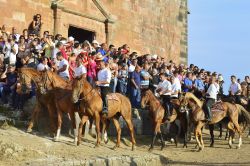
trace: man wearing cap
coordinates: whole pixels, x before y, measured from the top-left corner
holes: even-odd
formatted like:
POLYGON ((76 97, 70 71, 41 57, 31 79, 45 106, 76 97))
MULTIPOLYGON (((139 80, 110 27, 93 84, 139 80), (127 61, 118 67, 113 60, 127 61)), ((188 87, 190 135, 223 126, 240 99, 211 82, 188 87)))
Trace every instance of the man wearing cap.
POLYGON ((96 85, 100 87, 101 92, 101 96, 103 103, 103 114, 106 114, 107 117, 108 114, 108 103, 106 95, 107 97, 107 95, 110 91, 110 87, 109 87, 111 79, 111 71, 106 66, 105 61, 104 63, 103 59, 99 59, 100 61, 100 70, 97 75, 98 81, 96 81, 96 85))
POLYGON ((165 73, 160 73, 159 76, 161 81, 158 86, 157 85, 156 91, 161 97, 163 101, 163 105, 165 109, 165 114, 164 116, 168 115, 167 114, 167 112, 169 116, 171 114, 170 111, 170 105, 172 89, 172 85, 171 84, 168 80, 168 79, 170 75, 166 75, 165 73))
POLYGON ((63 58, 63 57, 61 52, 58 52, 57 55, 57 59, 59 62, 59 64, 57 72, 59 75, 60 76, 66 80, 69 80, 69 72, 68 67, 69 69, 69 64, 67 60, 63 58))
POLYGON ((97 40, 93 40, 92 43, 93 48, 92 46, 93 49, 92 52, 95 51, 93 52, 98 52, 98 50, 100 47, 99 42, 97 40))

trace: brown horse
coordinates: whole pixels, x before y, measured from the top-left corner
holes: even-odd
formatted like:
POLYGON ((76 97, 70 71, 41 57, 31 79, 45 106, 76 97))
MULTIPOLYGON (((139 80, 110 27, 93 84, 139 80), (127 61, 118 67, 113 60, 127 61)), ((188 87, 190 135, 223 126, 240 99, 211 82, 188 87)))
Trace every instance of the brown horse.
POLYGON ((97 89, 95 89, 90 85, 86 79, 82 77, 83 78, 73 80, 73 88, 72 99, 74 103, 80 101, 80 107, 84 107, 85 112, 82 112, 82 119, 79 125, 78 136, 78 145, 79 145, 81 141, 82 127, 91 116, 95 121, 96 125, 97 141, 96 146, 99 146, 100 142, 100 123, 101 119, 104 123, 103 124, 103 128, 102 130, 104 131, 106 123, 105 124, 105 119, 112 119, 116 128, 117 132, 117 140, 116 145, 114 149, 121 146, 120 145, 121 129, 118 121, 120 116, 122 116, 126 122, 131 136, 132 148, 133 151, 135 147, 135 144, 134 132, 131 113, 131 104, 128 98, 120 94, 116 93, 111 95, 112 99, 108 97, 108 107, 109 109, 108 114, 106 118, 102 118, 101 116, 102 108, 102 100, 99 93, 97 89))
MULTIPOLYGON (((212 108, 212 115, 213 113, 212 121, 208 124, 210 125, 215 124, 221 121, 223 118, 228 116, 230 120, 228 124, 229 134, 229 139, 228 143, 230 148, 232 148, 232 137, 236 131, 239 135, 239 143, 237 147, 239 149, 242 144, 242 131, 238 123, 239 112, 241 112, 249 125, 250 121, 250 116, 248 112, 242 107, 226 102, 222 102, 220 105, 220 110, 212 108)), ((195 137, 200 151, 204 149, 204 145, 202 137, 202 130, 201 132, 202 127, 206 124, 204 111, 202 109, 203 103, 191 93, 187 92, 181 101, 181 110, 183 110, 187 111, 189 106, 191 110, 191 119, 195 127, 195 137)))
MULTIPOLYGON (((144 90, 142 94, 141 104, 142 108, 145 108, 148 103, 149 107, 149 115, 153 121, 153 136, 151 145, 149 149, 150 151, 153 150, 154 146, 154 143, 157 136, 159 133, 161 140, 161 149, 162 151, 165 145, 164 144, 164 143, 160 127, 163 123, 170 123, 174 122, 177 118, 181 121, 181 126, 184 131, 184 146, 182 147, 187 147, 187 124, 186 117, 184 114, 184 113, 177 112, 175 108, 177 107, 181 104, 180 103, 178 99, 172 99, 171 101, 175 106, 175 107, 173 110, 172 115, 170 115, 166 118, 164 118, 164 113, 165 111, 159 100, 155 97, 151 90, 144 90)), ((176 147, 177 145, 177 140, 175 139, 176 147)))
POLYGON ((62 113, 68 113, 70 117, 73 129, 74 129, 75 137, 75 142, 77 141, 76 128, 75 121, 75 117, 74 113, 76 110, 75 106, 72 104, 68 104, 67 101, 70 101, 71 97, 71 91, 66 89, 60 89, 60 88, 52 90, 46 90, 44 89, 44 85, 41 79, 43 75, 39 72, 31 68, 21 68, 20 71, 21 82, 26 85, 30 84, 32 79, 35 83, 37 88, 36 92, 36 96, 37 98, 35 108, 33 112, 32 113, 32 117, 28 127, 27 132, 31 132, 33 127, 34 121, 37 118, 42 106, 46 107, 49 113, 51 127, 53 130, 51 131, 57 131, 56 135, 54 139, 56 142, 59 138, 61 129, 62 119, 62 113), (53 118, 56 113, 57 115, 57 121, 58 119, 57 128, 54 122, 54 118, 53 118))
MULTIPOLYGON (((70 90, 70 93, 72 94, 72 82, 64 80, 64 79, 54 72, 47 70, 46 70, 42 72, 41 80, 42 80, 41 87, 42 93, 47 93, 45 92, 51 91, 52 95, 56 97, 54 98, 58 98, 58 92, 59 94, 66 93, 64 92, 70 90)), ((79 113, 80 119, 82 116, 82 112, 84 112, 85 107, 80 107, 80 109, 77 108, 71 101, 71 95, 67 95, 67 98, 62 98, 63 102, 61 103, 56 103, 59 104, 58 107, 66 108, 69 106, 71 107, 73 111, 77 111, 79 113), (68 97, 70 96, 70 100, 68 97)), ((106 144, 108 141, 107 133, 105 128, 102 133, 104 135, 102 135, 106 144)), ((89 119, 90 121, 89 132, 92 128, 93 119, 89 119)), ((59 121, 58 119, 59 124, 57 125, 60 125, 61 121, 61 117, 59 114, 59 121)), ((105 124, 107 127, 110 121, 107 121, 107 125, 105 124)))

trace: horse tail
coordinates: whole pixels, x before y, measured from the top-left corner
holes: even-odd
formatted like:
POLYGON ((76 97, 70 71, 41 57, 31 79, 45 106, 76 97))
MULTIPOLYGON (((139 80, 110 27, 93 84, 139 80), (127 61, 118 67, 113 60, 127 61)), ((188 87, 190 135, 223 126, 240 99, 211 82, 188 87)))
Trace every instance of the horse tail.
POLYGON ((236 104, 236 106, 239 112, 239 116, 241 116, 244 120, 244 122, 248 125, 250 125, 250 114, 242 105, 236 104))

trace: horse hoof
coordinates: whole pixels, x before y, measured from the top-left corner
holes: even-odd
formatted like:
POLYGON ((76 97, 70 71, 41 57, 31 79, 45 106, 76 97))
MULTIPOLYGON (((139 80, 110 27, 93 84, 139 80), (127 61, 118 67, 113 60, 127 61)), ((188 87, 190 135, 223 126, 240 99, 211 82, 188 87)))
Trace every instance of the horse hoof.
POLYGON ((232 147, 233 146, 229 145, 229 148, 232 149, 232 147))
POLYGON ((136 146, 134 145, 132 145, 132 151, 135 151, 136 150, 136 146))
POLYGON ((117 145, 116 144, 113 148, 113 150, 115 150, 120 146, 117 145))
POLYGON ((153 151, 153 148, 151 146, 148 151, 151 152, 153 151))
POLYGON ((236 145, 236 149, 240 149, 240 148, 239 144, 237 147, 236 145))
POLYGON ((32 129, 28 128, 26 132, 29 133, 33 132, 32 131, 32 129))
POLYGON ((218 139, 222 139, 222 136, 219 136, 218 139))
POLYGON ((109 141, 109 139, 107 139, 103 141, 105 142, 103 143, 107 144, 109 141))
POLYGON ((165 145, 161 146, 161 152, 163 150, 165 146, 163 146, 165 145))
POLYGON ((203 147, 199 147, 198 152, 204 151, 203 150, 204 148, 203 147))
POLYGON ((183 145, 183 148, 187 148, 187 145, 183 145))
POLYGON ((95 148, 97 148, 101 146, 99 144, 95 144, 95 148))
POLYGON ((77 146, 81 145, 80 144, 79 140, 78 142, 77 140, 77 146))
POLYGON ((210 144, 210 147, 214 147, 214 144, 210 144))
POLYGON ((53 140, 54 142, 58 142, 58 138, 54 138, 53 140))

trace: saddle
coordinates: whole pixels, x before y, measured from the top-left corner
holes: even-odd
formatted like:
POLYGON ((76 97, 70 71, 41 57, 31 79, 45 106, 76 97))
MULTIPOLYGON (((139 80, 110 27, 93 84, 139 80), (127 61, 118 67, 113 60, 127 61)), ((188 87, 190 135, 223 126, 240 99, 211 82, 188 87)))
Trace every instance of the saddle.
POLYGON ((107 95, 107 100, 114 100, 119 101, 119 98, 115 93, 111 93, 107 95))
POLYGON ((216 103, 212 105, 211 110, 213 112, 218 112, 223 111, 223 109, 222 102, 216 102, 216 103))

